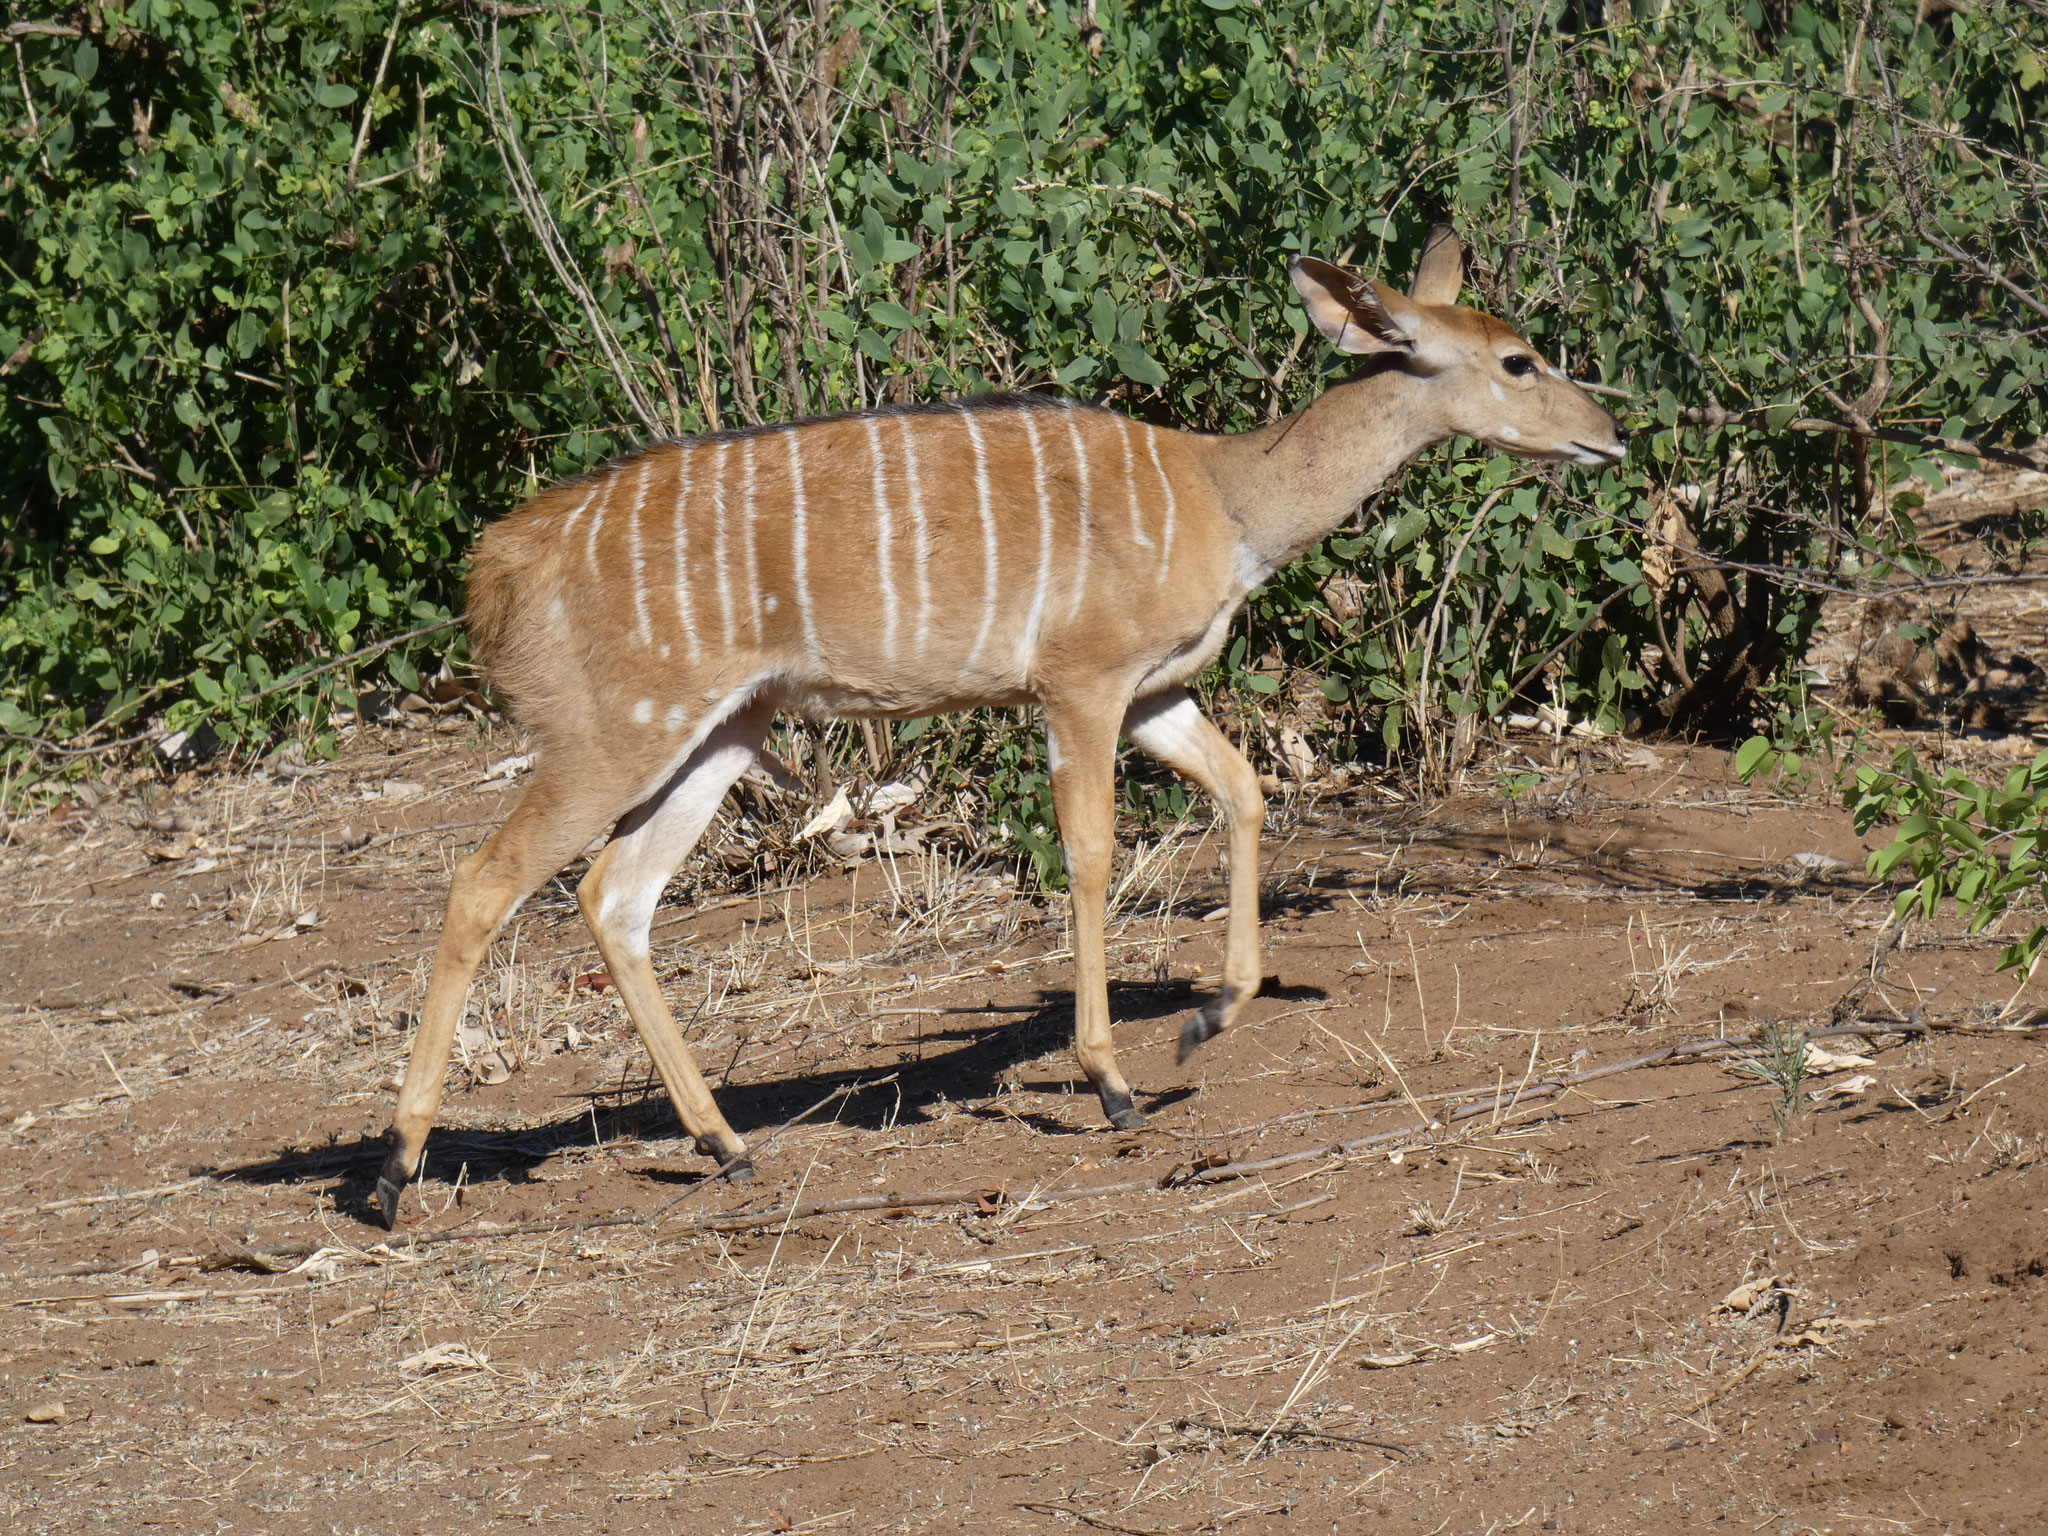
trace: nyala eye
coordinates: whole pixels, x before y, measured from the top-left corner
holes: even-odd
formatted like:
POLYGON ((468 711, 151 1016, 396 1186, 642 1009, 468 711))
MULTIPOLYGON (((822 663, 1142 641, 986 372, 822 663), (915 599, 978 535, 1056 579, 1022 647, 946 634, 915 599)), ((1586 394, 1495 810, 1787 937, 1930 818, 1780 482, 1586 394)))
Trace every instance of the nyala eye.
POLYGON ((1502 367, 1510 376, 1522 378, 1534 375, 1537 370, 1536 359, 1524 354, 1515 354, 1502 359, 1502 367))

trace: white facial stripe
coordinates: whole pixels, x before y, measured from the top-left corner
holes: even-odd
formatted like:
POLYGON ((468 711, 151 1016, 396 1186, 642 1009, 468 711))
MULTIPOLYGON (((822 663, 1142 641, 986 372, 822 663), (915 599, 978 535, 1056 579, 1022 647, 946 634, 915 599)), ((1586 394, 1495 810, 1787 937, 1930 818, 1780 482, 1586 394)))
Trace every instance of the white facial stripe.
POLYGON ((647 599, 641 519, 652 473, 653 452, 643 453, 628 522, 629 561, 632 575, 634 607, 636 619, 634 637, 640 645, 651 645, 652 638, 647 599))
POLYGON ((1068 615, 1069 621, 1077 616, 1085 593, 1092 532, 1092 512, 1089 459, 1084 450, 1073 403, 1064 400, 1065 423, 1078 478, 1078 526, 1073 589, 1068 615))
POLYGON ((693 597, 689 586, 687 500, 691 486, 695 450, 684 448, 678 450, 676 491, 673 509, 672 546, 674 561, 674 600, 690 659, 693 663, 699 659, 700 649, 695 620, 693 597))
POLYGON ((1149 426, 1146 430, 1148 450, 1153 467, 1159 478, 1165 500, 1160 561, 1156 579, 1163 583, 1167 576, 1171 558, 1175 524, 1176 500, 1171 482, 1162 466, 1158 451, 1158 433, 1149 426))
POLYGON ((1020 639, 1017 665, 1019 678, 1029 678, 1032 668, 1050 580, 1053 526, 1051 507, 1047 489, 1041 445, 1033 408, 1027 408, 1016 413, 1024 426, 1030 450, 1040 529, 1038 569, 1031 607, 1020 639))
POLYGON ((919 609, 916 642, 918 651, 922 653, 928 642, 932 606, 929 576, 929 534, 925 516, 916 448, 911 418, 907 415, 898 417, 904 455, 906 494, 912 520, 915 576, 919 609))
POLYGON ((728 648, 733 644, 735 632, 733 597, 729 570, 725 486, 725 479, 730 441, 721 441, 717 448, 713 480, 714 553, 717 586, 721 605, 723 641, 728 648))
POLYGON ((883 597, 883 650, 886 658, 894 661, 896 654, 898 615, 898 600, 894 582, 892 514, 888 498, 878 419, 869 415, 865 423, 870 455, 872 509, 876 526, 876 552, 877 574, 883 597))
POLYGON ((972 448, 978 512, 983 532, 985 561, 984 580, 984 607, 978 632, 962 669, 970 675, 978 661, 996 614, 998 562, 996 534, 991 511, 990 492, 985 449, 981 431, 972 411, 964 407, 959 410, 972 448))
POLYGON ((1119 413, 1113 413, 1123 450, 1123 464, 1129 498, 1129 508, 1133 540, 1142 548, 1150 549, 1155 547, 1153 542, 1144 532, 1135 477, 1135 467, 1128 420, 1119 413))
POLYGON ((1505 392, 1497 381, 1489 380, 1488 387, 1492 395, 1498 401, 1505 401, 1505 392))
POLYGON ((743 498, 743 549, 752 629, 755 642, 759 644, 763 639, 761 597, 756 528, 758 508, 755 439, 749 436, 742 444, 743 498))
POLYGON ((799 445, 800 429, 785 429, 788 448, 792 503, 792 575, 807 655, 815 666, 821 662, 808 583, 807 560, 807 503, 799 445))

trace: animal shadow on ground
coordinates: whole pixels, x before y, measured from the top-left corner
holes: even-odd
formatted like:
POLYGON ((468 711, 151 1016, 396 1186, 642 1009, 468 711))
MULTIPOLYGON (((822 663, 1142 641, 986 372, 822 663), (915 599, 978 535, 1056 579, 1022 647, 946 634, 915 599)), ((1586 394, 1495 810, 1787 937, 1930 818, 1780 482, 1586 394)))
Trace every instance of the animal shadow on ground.
MULTIPOLYGON (((823 1070, 717 1087, 718 1101, 734 1128, 750 1138, 781 1125, 838 1089, 855 1088, 832 1112, 837 1122, 876 1132, 904 1121, 929 1119, 937 1106, 992 1098, 1007 1085, 1031 1092, 1093 1094, 1083 1077, 1022 1081, 1016 1070, 1072 1043, 1072 993, 1042 990, 1036 1011, 999 1022, 924 1030, 900 1048, 893 1082, 860 1089, 861 1080, 891 1075, 882 1068, 823 1070)), ((436 1128, 429 1138, 423 1174, 450 1178, 466 1166, 468 1185, 532 1183, 533 1169, 570 1148, 619 1139, 675 1140, 679 1162, 696 1160, 666 1094, 656 1083, 586 1091, 569 1095, 581 1106, 545 1124, 500 1130, 436 1128)), ((248 1185, 292 1185, 334 1177, 330 1191, 340 1212, 379 1225, 370 1196, 387 1147, 381 1135, 364 1135, 351 1142, 282 1151, 269 1159, 229 1168, 196 1167, 193 1171, 248 1185)), ((1111 987, 1119 1023, 1133 1024, 1180 1016, 1197 997, 1181 979, 1163 984, 1117 984, 1111 987)), ((1077 1136, 1105 1128, 1072 1125, 1052 1115, 1028 1112, 1007 1116, 1048 1135, 1077 1136)), ((710 1176, 709 1165, 643 1170, 639 1176, 664 1184, 695 1185, 710 1176)), ((1285 986, 1269 975, 1259 996, 1283 1001, 1323 999, 1327 994, 1315 986, 1285 986)), ((1140 1094, 1154 1112, 1192 1097, 1193 1088, 1140 1094)))

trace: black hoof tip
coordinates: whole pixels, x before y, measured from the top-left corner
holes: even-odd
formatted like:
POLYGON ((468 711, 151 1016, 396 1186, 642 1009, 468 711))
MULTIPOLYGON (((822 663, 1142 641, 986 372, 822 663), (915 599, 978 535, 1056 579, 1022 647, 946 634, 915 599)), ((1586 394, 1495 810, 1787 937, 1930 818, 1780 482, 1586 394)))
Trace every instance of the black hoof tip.
POLYGON ((1222 1031, 1221 1017, 1223 1006, 1220 1001, 1209 1003, 1192 1015, 1184 1026, 1179 1038, 1177 1061, 1184 1064, 1197 1048, 1222 1031))
POLYGON ((374 1205, 387 1231, 394 1230, 403 1194, 403 1184, 395 1182, 387 1176, 379 1176, 374 1193, 374 1205))
POLYGON ((1105 1114, 1111 1125, 1120 1131, 1135 1131, 1144 1128, 1147 1123, 1147 1117, 1135 1107, 1131 1097, 1127 1092, 1119 1093, 1101 1092, 1100 1097, 1105 1114))
POLYGON ((700 1138, 696 1143, 697 1152, 720 1166, 720 1176, 730 1183, 741 1184, 752 1182, 756 1177, 756 1170, 744 1151, 720 1145, 708 1138, 700 1138))

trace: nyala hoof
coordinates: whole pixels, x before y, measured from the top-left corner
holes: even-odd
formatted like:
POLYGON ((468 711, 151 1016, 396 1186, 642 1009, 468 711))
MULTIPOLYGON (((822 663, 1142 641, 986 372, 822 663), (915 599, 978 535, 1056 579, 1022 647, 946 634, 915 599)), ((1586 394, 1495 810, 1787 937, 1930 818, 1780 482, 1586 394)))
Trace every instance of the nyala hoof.
POLYGON ((403 1194, 403 1186, 392 1181, 388 1176, 380 1175, 377 1181, 373 1199, 376 1210, 387 1231, 394 1230, 403 1194))
POLYGON ((1104 1113, 1112 1126, 1121 1131, 1135 1131, 1144 1128, 1148 1118, 1135 1106, 1129 1093, 1098 1090, 1104 1113))
POLYGON ((1188 1019, 1180 1034, 1177 1055, 1178 1063, 1184 1064, 1198 1047, 1221 1032, 1226 999, 1220 998, 1206 1004, 1188 1019))
POLYGON ((733 1184, 745 1184, 755 1181, 756 1169, 744 1151, 725 1147, 708 1138, 699 1138, 696 1143, 696 1151, 720 1166, 720 1177, 733 1184))
MULTIPOLYGON (((375 1208, 387 1230, 394 1230, 406 1185, 410 1182, 415 1169, 409 1166, 397 1146, 393 1145, 380 1171, 373 1196, 375 1208)), ((395 1142, 395 1131, 387 1130, 385 1140, 395 1142)))

